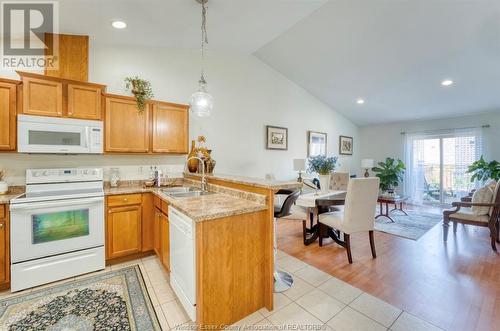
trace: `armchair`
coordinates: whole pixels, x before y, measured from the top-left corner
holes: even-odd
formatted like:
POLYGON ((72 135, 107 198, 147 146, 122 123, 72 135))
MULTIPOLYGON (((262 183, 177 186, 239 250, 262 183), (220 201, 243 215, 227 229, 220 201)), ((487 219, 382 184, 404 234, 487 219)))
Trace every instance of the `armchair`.
POLYGON ((496 186, 493 199, 491 203, 474 203, 467 201, 453 202, 452 205, 456 209, 443 211, 443 238, 446 243, 448 236, 449 223, 453 221, 453 231, 456 232, 457 227, 457 223, 479 226, 490 228, 491 246, 494 251, 497 251, 496 244, 499 240, 500 234, 500 226, 499 222, 500 210, 500 196, 499 192, 500 188, 500 181, 496 186), (485 207, 490 207, 488 215, 483 215, 479 216, 474 214, 471 208, 472 206, 485 207))

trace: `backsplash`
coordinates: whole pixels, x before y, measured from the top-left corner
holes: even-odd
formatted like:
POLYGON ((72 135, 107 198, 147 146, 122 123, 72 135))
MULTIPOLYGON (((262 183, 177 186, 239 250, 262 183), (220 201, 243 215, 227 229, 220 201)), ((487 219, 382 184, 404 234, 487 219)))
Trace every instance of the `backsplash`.
POLYGON ((170 178, 182 177, 185 161, 185 156, 168 156, 146 155, 36 155, 12 153, 0 153, 0 169, 7 170, 6 181, 10 186, 15 185, 25 185, 25 175, 26 169, 35 168, 66 168, 91 167, 104 168, 104 173, 105 181, 109 180, 110 168, 118 168, 120 172, 120 178, 124 180, 143 180, 149 178, 151 166, 156 166, 170 178))

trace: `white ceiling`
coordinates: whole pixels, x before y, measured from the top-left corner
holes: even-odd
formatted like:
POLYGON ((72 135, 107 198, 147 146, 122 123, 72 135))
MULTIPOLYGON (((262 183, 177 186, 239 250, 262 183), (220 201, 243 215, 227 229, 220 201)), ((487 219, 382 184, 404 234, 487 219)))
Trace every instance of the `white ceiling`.
POLYGON ((339 0, 331 1, 257 52, 258 57, 306 89, 321 100, 359 125, 365 125, 406 120, 438 118, 490 111, 500 111, 500 1, 474 0, 462 1, 440 0, 339 0), (456 84, 447 88, 441 87, 440 82, 445 79, 452 79, 456 84), (358 98, 366 99, 364 105, 355 104, 358 98))
MULTIPOLYGON (((500 0, 250 0, 209 0, 208 24, 209 50, 236 52, 255 55, 307 90, 328 105, 359 125, 366 125, 406 120, 435 118, 489 111, 500 111, 500 0), (452 87, 444 88, 439 84, 444 78, 456 81, 452 87), (354 101, 359 98, 365 99, 365 104, 361 106, 354 101)), ((125 44, 194 49, 200 46, 200 5, 193 0, 60 0, 60 29, 62 33, 89 34, 92 43, 125 44), (110 24, 115 19, 125 20, 129 26, 123 30, 113 29, 110 24)))
MULTIPOLYGON (((191 49, 200 47, 201 5, 194 0, 67 0, 59 2, 60 31, 64 33, 90 35, 92 43, 145 45, 159 47, 185 48, 191 49), (117 30, 111 27, 112 20, 124 20, 128 26, 125 30, 117 30)), ((208 28, 209 50, 221 50, 234 52, 251 53, 275 38, 324 4, 328 0, 208 0, 208 28)))

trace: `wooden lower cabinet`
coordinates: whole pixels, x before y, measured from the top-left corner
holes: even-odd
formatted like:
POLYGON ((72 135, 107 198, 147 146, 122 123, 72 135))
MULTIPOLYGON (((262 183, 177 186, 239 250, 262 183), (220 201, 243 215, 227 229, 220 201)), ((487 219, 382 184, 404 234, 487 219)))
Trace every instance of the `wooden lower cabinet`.
POLYGON ((107 197, 106 237, 106 259, 108 260, 130 256, 135 256, 139 253, 154 251, 160 261, 166 270, 170 271, 170 248, 169 233, 168 206, 167 202, 162 200, 150 193, 136 194, 114 195, 107 197))
POLYGON ((160 221, 160 253, 159 257, 164 268, 168 271, 170 271, 170 252, 169 229, 169 219, 165 214, 161 214, 160 221))
POLYGON ((142 210, 141 203, 137 205, 127 205, 108 208, 106 224, 106 254, 108 259, 111 259, 130 255, 141 252, 142 248, 142 210))
POLYGON ((10 257, 9 246, 9 216, 8 209, 7 205, 0 205, 0 289, 8 288, 10 280, 10 262, 9 255, 10 257))
POLYGON ((154 251, 157 256, 161 256, 161 219, 162 215, 161 210, 157 209, 155 209, 154 228, 154 251))

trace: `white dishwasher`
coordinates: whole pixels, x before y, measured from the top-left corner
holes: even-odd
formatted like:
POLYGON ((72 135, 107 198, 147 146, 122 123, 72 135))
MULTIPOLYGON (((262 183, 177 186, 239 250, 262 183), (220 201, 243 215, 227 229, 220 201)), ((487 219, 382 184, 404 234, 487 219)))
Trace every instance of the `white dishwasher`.
POLYGON ((170 234, 170 283, 173 289, 192 321, 195 321, 196 311, 196 260, 195 249, 196 245, 195 226, 194 221, 174 208, 170 207, 168 212, 170 226, 169 230, 170 234))

